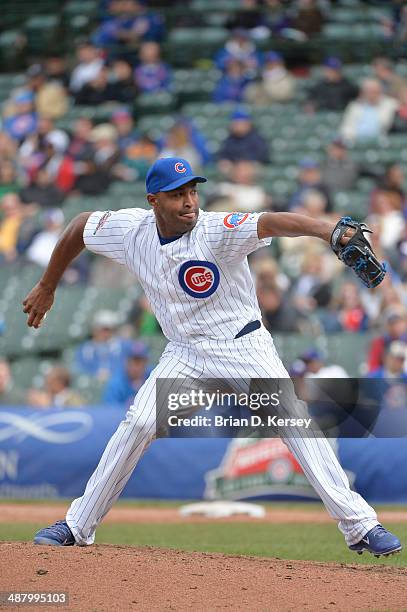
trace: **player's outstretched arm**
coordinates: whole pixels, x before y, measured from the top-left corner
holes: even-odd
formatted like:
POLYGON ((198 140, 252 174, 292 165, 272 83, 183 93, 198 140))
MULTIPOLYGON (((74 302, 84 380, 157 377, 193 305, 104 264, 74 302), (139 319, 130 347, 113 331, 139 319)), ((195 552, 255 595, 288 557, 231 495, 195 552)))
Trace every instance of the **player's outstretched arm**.
POLYGON ((23 301, 23 311, 28 314, 27 326, 38 328, 47 312, 53 306, 55 291, 60 280, 66 269, 69 265, 80 253, 85 247, 83 239, 83 234, 86 223, 91 213, 89 212, 82 212, 70 222, 61 235, 52 254, 50 261, 41 279, 34 287, 23 301))
POLYGON ((273 212, 261 214, 258 223, 258 237, 261 239, 269 237, 294 237, 307 236, 319 238, 329 243, 335 224, 332 222, 313 218, 295 213, 273 212))

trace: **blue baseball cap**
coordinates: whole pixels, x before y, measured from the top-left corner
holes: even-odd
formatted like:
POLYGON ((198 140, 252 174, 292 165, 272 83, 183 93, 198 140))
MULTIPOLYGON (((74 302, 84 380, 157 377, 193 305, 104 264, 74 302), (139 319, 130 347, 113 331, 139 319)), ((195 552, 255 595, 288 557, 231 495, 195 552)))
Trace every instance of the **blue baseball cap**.
POLYGON ((331 56, 324 59, 323 66, 336 70, 341 70, 342 66, 342 61, 337 57, 331 56))
POLYGON ((306 363, 314 360, 323 361, 324 359, 322 353, 315 348, 311 348, 307 350, 300 356, 301 360, 306 363))
POLYGON ((157 159, 148 171, 146 179, 146 187, 147 193, 157 193, 161 191, 166 192, 177 188, 191 181, 202 183, 208 180, 204 177, 195 175, 188 161, 182 158, 175 157, 157 159))
POLYGON ((148 347, 144 342, 140 341, 133 341, 130 347, 129 348, 127 355, 128 358, 138 358, 147 359, 149 356, 149 351, 148 347))
POLYGON ((282 62, 283 58, 281 54, 277 52, 273 51, 269 51, 265 56, 265 61, 268 62, 282 62))
POLYGON ((251 120, 251 116, 249 112, 244 109, 239 109, 234 110, 229 118, 233 121, 240 120, 251 120))

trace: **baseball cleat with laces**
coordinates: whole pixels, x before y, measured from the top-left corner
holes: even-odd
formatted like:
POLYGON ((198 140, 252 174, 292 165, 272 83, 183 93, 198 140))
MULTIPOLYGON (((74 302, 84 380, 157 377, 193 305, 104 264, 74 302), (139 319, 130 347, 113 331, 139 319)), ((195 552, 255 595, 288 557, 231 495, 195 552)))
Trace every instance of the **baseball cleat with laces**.
POLYGON ((350 550, 354 551, 361 555, 365 551, 369 552, 376 557, 387 556, 400 552, 402 548, 401 544, 398 538, 379 524, 373 528, 356 544, 349 546, 350 550))
POLYGON ((61 546, 73 546, 75 543, 75 539, 66 521, 62 520, 63 521, 58 521, 54 524, 38 531, 34 538, 34 544, 61 546))

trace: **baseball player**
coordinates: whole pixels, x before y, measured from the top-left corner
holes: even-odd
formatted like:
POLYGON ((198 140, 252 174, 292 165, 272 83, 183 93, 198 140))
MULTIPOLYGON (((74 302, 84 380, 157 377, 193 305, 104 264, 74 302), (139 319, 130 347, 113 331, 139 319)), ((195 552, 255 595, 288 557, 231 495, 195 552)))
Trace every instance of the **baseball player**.
MULTIPOLYGON (((45 273, 23 302, 24 312, 28 314, 28 325, 38 329, 52 305, 58 283, 68 265, 86 247, 95 253, 104 255, 127 267, 138 279, 169 342, 155 368, 136 396, 133 404, 109 442, 81 497, 73 501, 64 520, 39 531, 34 538, 35 544, 88 546, 94 542, 96 528, 120 495, 139 460, 156 435, 156 378, 216 378, 232 380, 254 378, 289 378, 278 355, 271 337, 262 324, 254 285, 247 262, 247 255, 270 242, 273 236, 311 236, 330 242, 336 253, 341 253, 341 244, 350 243, 357 227, 349 231, 345 220, 342 226, 292 213, 230 213, 200 211, 197 184, 205 182, 205 178, 194 174, 189 163, 183 158, 164 158, 156 160, 146 177, 147 199, 152 209, 124 209, 116 211, 84 212, 73 219, 61 236, 45 273)), ((366 550, 377 556, 391 554, 401 550, 400 540, 380 525, 375 512, 360 495, 350 489, 348 480, 327 440, 296 435, 283 438, 332 517, 336 520, 349 548, 359 553, 366 550)))

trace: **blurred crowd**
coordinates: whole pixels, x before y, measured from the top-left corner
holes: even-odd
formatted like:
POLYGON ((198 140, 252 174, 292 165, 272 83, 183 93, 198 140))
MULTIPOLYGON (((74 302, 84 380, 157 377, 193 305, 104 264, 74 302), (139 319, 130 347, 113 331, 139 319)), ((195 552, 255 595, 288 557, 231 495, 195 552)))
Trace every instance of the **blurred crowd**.
MULTIPOLYGON (((389 262, 386 280, 377 289, 366 291, 333 256, 327 246, 314 240, 282 239, 250 258, 264 323, 271 333, 331 334, 337 332, 378 332, 367 354, 365 373, 390 372, 407 344, 407 185, 402 164, 389 164, 386 168, 355 162, 351 151, 361 143, 378 143, 390 133, 407 134, 407 79, 399 75, 397 62, 381 56, 372 61, 368 77, 356 82, 346 77, 340 56, 327 56, 319 69, 319 78, 310 80, 305 97, 299 95, 304 78, 309 77, 311 66, 289 67, 283 55, 275 51, 259 52, 258 41, 272 34, 302 41, 321 33, 329 15, 329 1, 303 0, 288 3, 277 0, 242 0, 243 12, 231 13, 226 25, 230 33, 224 47, 214 55, 212 63, 220 75, 211 97, 216 104, 232 104, 228 132, 215 153, 194 121, 178 113, 171 128, 156 140, 140 130, 135 103, 139 96, 174 91, 174 68, 165 61, 164 46, 166 25, 158 10, 139 0, 105 0, 106 18, 78 45, 74 59, 53 55, 28 66, 23 85, 13 88, 1 111, 0 152, 0 266, 29 262, 45 268, 65 223, 64 207, 73 196, 99 196, 107 193, 112 183, 142 181, 150 164, 159 156, 185 156, 199 172, 215 168, 218 179, 209 183, 201 200, 206 210, 237 211, 295 211, 312 217, 336 220, 335 193, 356 190, 359 179, 370 179, 372 187, 366 198, 369 226, 374 232, 371 239, 378 258, 389 262), (274 167, 271 142, 256 126, 256 109, 289 102, 297 103, 296 112, 311 116, 324 110, 342 114, 340 126, 326 147, 323 161, 306 156, 297 164, 294 190, 284 195, 273 191, 273 184, 263 182, 267 169, 274 167), (57 127, 68 111, 74 108, 103 108, 105 119, 99 122, 80 112, 70 130, 57 127)), ((46 375, 43 389, 33 389, 22 399, 39 407, 77 405, 82 400, 71 386, 72 377, 81 372, 106 383, 102 396, 109 402, 127 404, 151 367, 146 345, 139 342, 141 336, 160 332, 159 327, 143 298, 134 305, 125 330, 111 320, 115 313, 102 312, 103 326, 95 320, 90 340, 79 348, 72 371, 59 364, 46 375)), ((407 40, 407 11, 403 2, 393 1, 393 21, 382 20, 383 36, 407 40)), ((95 264, 85 253, 73 263, 62 281, 68 283, 89 283, 95 264)), ((9 364, 5 358, 0 364, 0 404, 15 396, 9 364)), ((298 357, 303 373, 331 366, 312 348, 298 357)))

